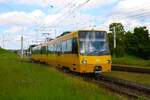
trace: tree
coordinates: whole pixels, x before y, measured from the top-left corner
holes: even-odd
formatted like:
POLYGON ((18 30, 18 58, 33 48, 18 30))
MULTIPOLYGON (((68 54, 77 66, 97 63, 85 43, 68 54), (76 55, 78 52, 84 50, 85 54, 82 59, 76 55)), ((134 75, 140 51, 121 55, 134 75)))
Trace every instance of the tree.
POLYGON ((125 52, 128 54, 133 55, 133 51, 135 51, 134 45, 135 43, 133 35, 133 33, 129 31, 127 33, 126 31, 125 38, 125 52))
POLYGON ((114 45, 113 40, 113 34, 112 33, 108 33, 108 36, 109 46, 112 56, 113 54, 114 50, 113 43, 114 45))
MULTIPOLYGON (((125 48, 124 37, 124 26, 120 23, 113 23, 109 25, 109 31, 113 32, 111 33, 113 34, 108 36, 112 36, 110 37, 114 36, 115 33, 116 35, 116 48, 113 49, 112 46, 110 46, 112 51, 113 51, 113 55, 114 53, 116 57, 119 57, 124 56, 125 52, 125 48)), ((111 43, 113 40, 110 40, 111 43)))
POLYGON ((141 57, 145 59, 149 59, 150 57, 150 43, 149 32, 147 28, 145 27, 136 27, 134 30, 133 38, 134 44, 133 43, 134 49, 134 51, 133 51, 135 55, 141 57))

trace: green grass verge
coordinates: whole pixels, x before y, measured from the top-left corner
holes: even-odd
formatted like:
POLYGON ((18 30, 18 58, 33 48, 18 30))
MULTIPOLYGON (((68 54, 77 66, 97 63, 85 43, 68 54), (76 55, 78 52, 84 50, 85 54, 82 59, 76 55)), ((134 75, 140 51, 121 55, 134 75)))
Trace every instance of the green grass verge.
POLYGON ((22 60, 13 53, 8 52, 4 50, 0 50, 0 100, 118 100, 123 99, 123 97, 118 95, 115 95, 112 93, 91 83, 88 83, 79 78, 69 76, 59 72, 53 68, 51 67, 45 66, 47 65, 33 64, 29 63, 22 60))
POLYGON ((125 65, 129 65, 139 67, 150 68, 150 60, 146 60, 139 58, 131 56, 126 56, 118 58, 113 57, 112 60, 113 64, 118 64, 125 65))
POLYGON ((125 72, 117 71, 113 71, 109 73, 102 73, 105 75, 118 78, 130 81, 142 84, 148 86, 150 86, 150 75, 148 74, 143 74, 133 73, 125 72))

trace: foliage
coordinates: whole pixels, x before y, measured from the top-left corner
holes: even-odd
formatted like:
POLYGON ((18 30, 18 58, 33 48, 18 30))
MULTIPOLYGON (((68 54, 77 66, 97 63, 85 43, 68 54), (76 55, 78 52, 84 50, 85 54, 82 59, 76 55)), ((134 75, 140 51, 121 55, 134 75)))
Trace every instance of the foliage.
POLYGON ((112 33, 108 33, 108 35, 109 47, 112 55, 114 55, 114 50, 113 43, 114 45, 113 40, 113 34, 112 33))
POLYGON ((120 23, 112 23, 111 25, 110 23, 109 30, 110 31, 113 33, 109 33, 109 37, 110 47, 113 54, 114 55, 117 57, 121 57, 124 56, 125 52, 124 36, 124 28, 122 24, 120 23), (112 48, 114 44, 113 41, 113 37, 115 33, 116 37, 116 48, 114 49, 112 48))
POLYGON ((145 27, 136 27, 135 26, 134 31, 133 33, 129 31, 127 32, 125 32, 122 24, 120 23, 112 23, 111 25, 110 23, 109 30, 113 32, 108 34, 109 39, 109 43, 110 49, 113 55, 115 55, 117 57, 122 57, 126 54, 135 56, 140 57, 144 59, 150 59, 150 41, 149 32, 147 28, 145 27), (117 45, 116 43, 116 48, 114 49, 113 45, 114 45, 113 41, 114 37, 114 28, 115 30, 116 35, 116 39, 117 45))
POLYGON ((132 55, 146 59, 149 59, 150 57, 150 40, 147 28, 145 27, 137 27, 135 28, 133 33, 129 32, 126 33, 125 36, 126 52, 131 55, 132 55))

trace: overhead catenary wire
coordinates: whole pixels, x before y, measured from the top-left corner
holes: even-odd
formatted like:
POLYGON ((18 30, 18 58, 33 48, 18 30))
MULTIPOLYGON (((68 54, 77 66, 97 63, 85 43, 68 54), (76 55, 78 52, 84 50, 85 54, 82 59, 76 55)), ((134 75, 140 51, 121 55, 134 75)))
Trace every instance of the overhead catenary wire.
MULTIPOLYGON (((77 0, 74 1, 74 2, 66 4, 65 7, 60 10, 60 8, 55 14, 63 13, 62 12, 63 10, 64 14, 60 16, 55 20, 51 23, 53 23, 58 19, 65 15, 65 13, 67 13, 69 8, 69 11, 74 3, 75 4, 77 0), (66 8, 67 8, 67 9, 66 10, 66 8)), ((41 27, 37 30, 39 30, 46 27, 46 24, 45 24, 41 25, 41 27)))
MULTIPOLYGON (((60 17, 60 19, 53 24, 52 24, 48 26, 47 25, 48 29, 50 27, 58 26, 56 25, 58 24, 62 21, 68 16, 69 16, 74 13, 74 11, 78 10, 78 9, 90 1, 88 0, 87 1, 83 3, 76 6, 75 7, 75 3, 71 8, 72 9, 67 10, 69 11, 65 13, 60 17)), ((44 28, 46 29, 46 27, 44 28)))
POLYGON ((117 18, 124 19, 128 17, 129 18, 137 18, 142 16, 146 16, 150 14, 150 11, 146 9, 150 9, 150 4, 146 4, 148 5, 143 5, 145 6, 141 8, 141 6, 139 9, 139 6, 133 8, 129 8, 131 9, 126 11, 121 12, 118 10, 117 12, 117 8, 115 12, 113 12, 106 14, 106 18, 108 16, 114 17, 116 19, 117 18))
MULTIPOLYGON (((127 17, 132 18, 136 17, 135 18, 144 16, 149 15, 149 11, 143 11, 141 14, 137 13, 138 14, 134 13, 131 13, 133 14, 129 16, 131 17, 128 16, 130 15, 126 16, 121 17, 123 16, 119 17, 121 16, 118 17, 123 18, 125 19, 125 17, 127 17)), ((129 11, 131 12, 135 12, 142 11, 142 9, 138 9, 134 9, 134 10, 129 11)), ((150 7, 148 6, 144 7, 146 8, 142 8, 144 9, 148 9, 150 7)), ((51 28, 53 27, 57 27, 55 26, 51 26, 51 28)), ((90 26, 89 24, 88 26, 90 26)), ((59 21, 58 20, 58 22, 59 22, 59 21)), ((87 27, 87 26, 86 25, 86 27, 87 27)))
MULTIPOLYGON (((142 9, 137 8, 133 9, 130 11, 129 12, 131 13, 125 16, 120 15, 122 14, 115 15, 117 16, 116 19, 120 20, 124 19, 123 20, 131 19, 135 18, 133 19, 137 18, 146 20, 148 19, 144 19, 143 15, 144 16, 149 16, 150 12, 150 11, 144 10, 143 12, 143 9, 149 9, 148 5, 146 8, 145 6, 144 4, 144 7, 140 8, 142 9)), ((54 21, 55 25, 53 26, 54 25, 50 25, 50 27, 49 27, 45 25, 43 26, 46 26, 41 29, 43 31, 48 31, 46 32, 53 31, 51 30, 57 27, 61 27, 62 26, 58 24, 61 23, 63 21, 65 21, 63 20, 69 16, 73 16, 71 15, 75 12, 73 10, 74 8, 76 12, 76 9, 81 9, 79 8, 75 8, 78 6, 72 6, 74 5, 78 5, 76 4, 77 2, 76 0, 74 3, 73 2, 71 6, 70 4, 72 3, 68 3, 69 8, 70 8, 72 9, 67 9, 66 10, 67 6, 65 6, 66 12, 65 14, 60 16, 61 19, 57 18, 60 20, 56 20, 54 21)), ((81 27, 79 28, 90 27, 90 25, 85 25, 89 22, 79 22, 81 27)), ((130 25, 130 21, 129 23, 128 21, 126 25, 130 25)), ((68 25, 65 26, 66 28, 67 26, 68 25)), ((64 25, 62 25, 63 26, 64 28, 64 25)), ((59 13, 58 11, 57 13, 59 13)), ((11 39, 10 41, 12 41, 11 39)))

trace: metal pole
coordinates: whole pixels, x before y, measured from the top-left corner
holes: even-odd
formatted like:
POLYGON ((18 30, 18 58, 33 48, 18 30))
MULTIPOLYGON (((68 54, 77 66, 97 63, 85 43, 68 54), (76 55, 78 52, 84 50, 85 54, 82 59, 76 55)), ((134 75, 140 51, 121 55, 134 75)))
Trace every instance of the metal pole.
POLYGON ((114 50, 116 47, 116 30, 114 25, 113 29, 114 37, 114 50))
POLYGON ((56 39, 57 32, 55 28, 54 32, 55 30, 55 37, 56 39))
POLYGON ((3 41, 2 39, 3 43, 3 50, 5 46, 5 41, 4 37, 5 39, 4 35, 5 34, 2 35, 3 41))
POLYGON ((23 50, 23 36, 21 36, 21 58, 23 58, 24 51, 23 50))

